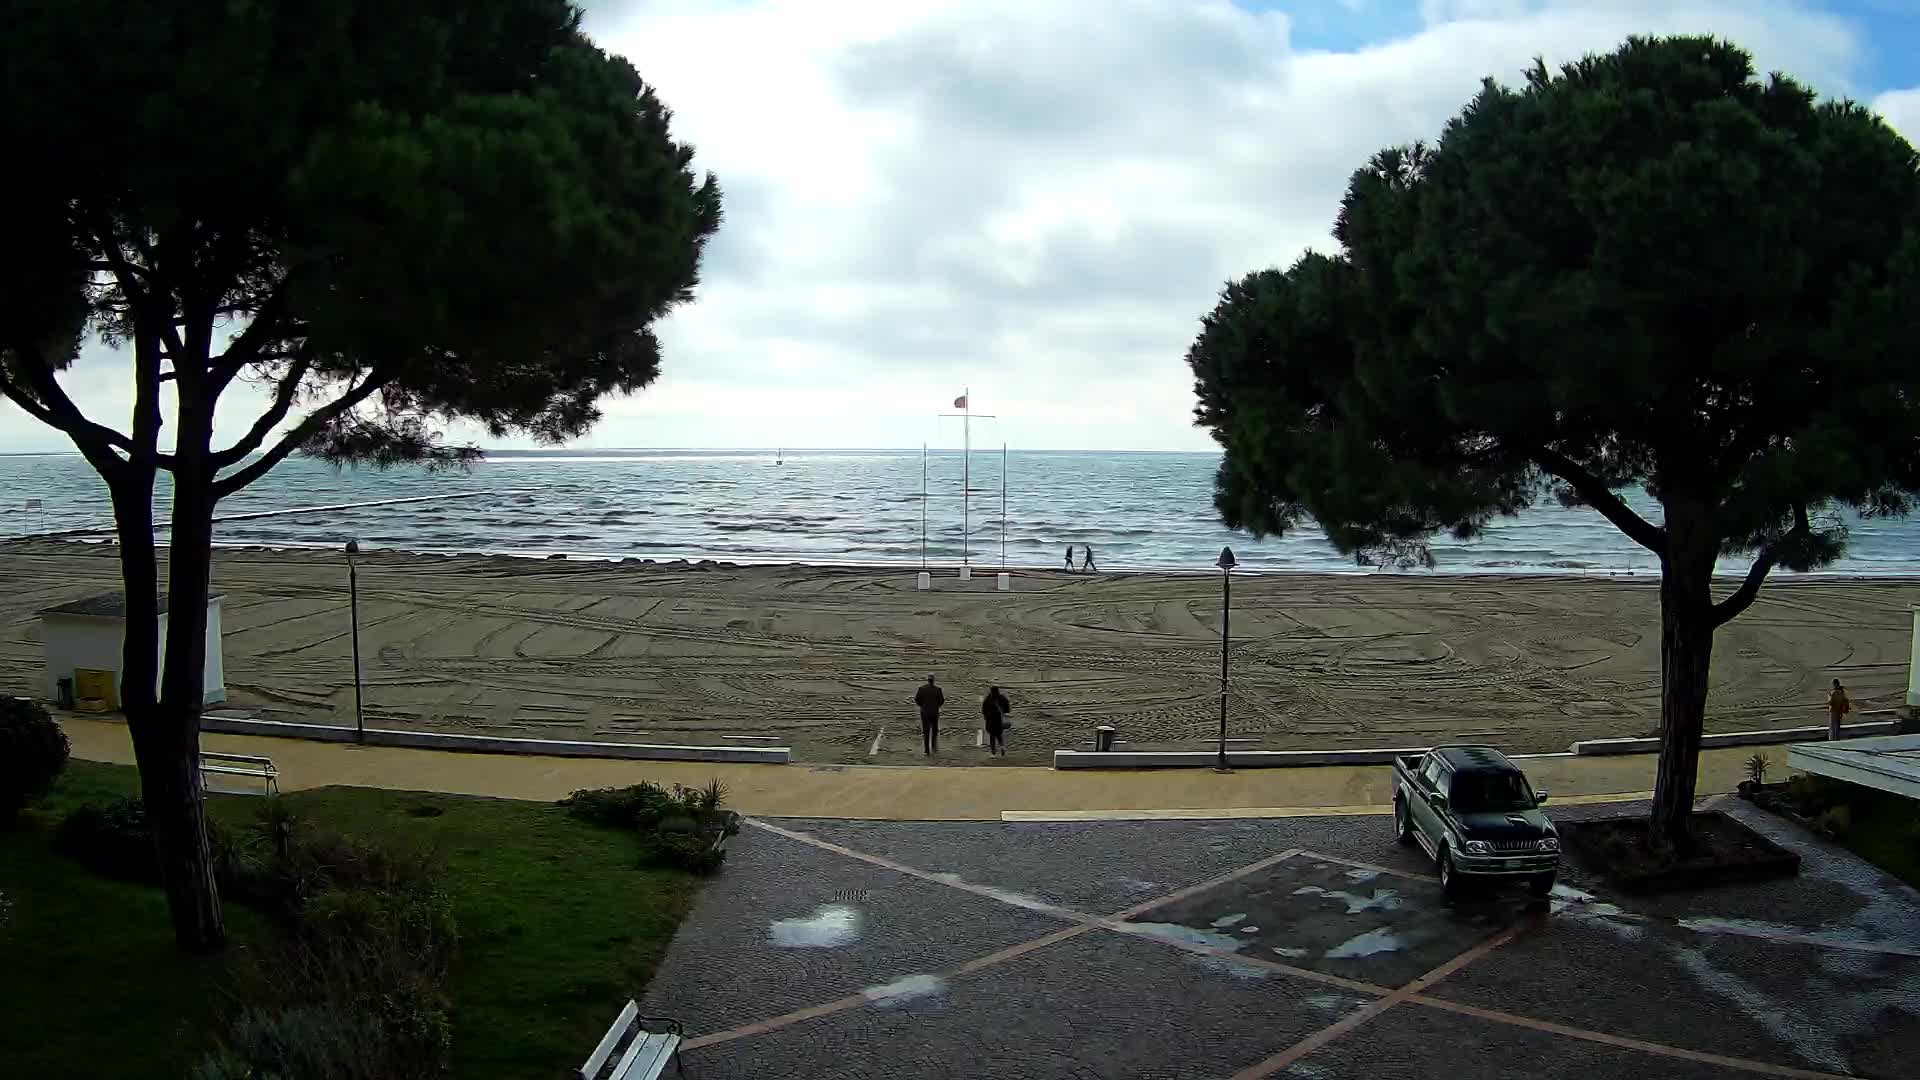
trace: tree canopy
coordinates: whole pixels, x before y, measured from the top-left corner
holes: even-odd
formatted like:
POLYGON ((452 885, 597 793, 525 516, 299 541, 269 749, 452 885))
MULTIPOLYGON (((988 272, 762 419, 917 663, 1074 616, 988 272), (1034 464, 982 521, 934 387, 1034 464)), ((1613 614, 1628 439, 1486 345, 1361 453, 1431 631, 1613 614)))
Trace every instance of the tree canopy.
POLYGON ((1386 149, 1354 174, 1333 227, 1339 249, 1231 283, 1189 350, 1202 423, 1225 447, 1215 501, 1227 524, 1272 534, 1315 520, 1338 548, 1366 561, 1432 565, 1427 541, 1442 532, 1466 539, 1551 492, 1568 505, 1589 505, 1661 559, 1667 645, 1664 718, 1670 746, 1698 740, 1711 631, 1747 607, 1773 567, 1814 568, 1842 555, 1847 535, 1835 505, 1870 515, 1906 513, 1920 484, 1920 378, 1909 351, 1920 323, 1920 167, 1912 147, 1869 110, 1848 101, 1824 101, 1786 76, 1758 78, 1748 55, 1725 41, 1631 38, 1620 49, 1550 70, 1540 61, 1517 88, 1489 80, 1433 143, 1386 149), (1716 556, 1752 554, 1746 581, 1717 602, 1708 588, 1716 556), (1659 521, 1639 516, 1617 492, 1640 485, 1663 507, 1659 521))
POLYGON ((110 486, 128 604, 121 687, 178 938, 190 948, 217 945, 222 935, 195 765, 214 506, 298 451, 338 461, 459 463, 477 452, 439 441, 444 420, 472 419, 495 437, 518 432, 552 443, 580 434, 596 420, 601 397, 647 386, 661 364, 653 323, 692 296, 705 243, 721 224, 718 183, 692 171, 692 148, 672 138, 669 110, 626 60, 602 52, 581 32, 579 10, 561 0, 17 0, 0 17, 0 140, 17 166, 0 208, 0 397, 68 436, 110 486), (87 416, 65 382, 88 334, 122 347, 130 359, 131 416, 87 416), (158 471, 173 475, 165 678, 158 686, 153 492, 158 471), (236 442, 214 446, 214 415, 236 385, 251 382, 266 402, 236 442))

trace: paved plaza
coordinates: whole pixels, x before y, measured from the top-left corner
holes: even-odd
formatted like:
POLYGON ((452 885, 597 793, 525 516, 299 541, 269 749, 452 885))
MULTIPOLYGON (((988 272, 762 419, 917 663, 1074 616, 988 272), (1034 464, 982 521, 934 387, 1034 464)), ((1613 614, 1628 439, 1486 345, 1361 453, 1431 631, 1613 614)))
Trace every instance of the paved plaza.
MULTIPOLYGON (((806 1077, 1134 1078, 1513 1078, 1815 1076, 1920 1077, 1920 894, 1836 848, 1731 800, 1730 810, 1805 857, 1798 879, 1648 898, 1617 897, 1575 862, 1551 901, 1534 905, 1520 892, 1493 892, 1448 906, 1418 851, 1394 844, 1384 816, 1215 821, 1020 823, 763 819, 750 822, 676 939, 649 991, 644 1011, 683 1018, 691 1035, 684 1063, 695 1080, 806 1077)), ((1561 820, 1641 810, 1620 805, 1560 808, 1561 820)))

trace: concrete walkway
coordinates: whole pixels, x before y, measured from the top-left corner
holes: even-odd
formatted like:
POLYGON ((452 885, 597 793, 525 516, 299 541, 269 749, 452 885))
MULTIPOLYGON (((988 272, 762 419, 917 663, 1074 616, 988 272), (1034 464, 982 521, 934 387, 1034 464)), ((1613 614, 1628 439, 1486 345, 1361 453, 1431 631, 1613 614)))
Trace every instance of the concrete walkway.
MULTIPOLYGON (((300 740, 209 734, 201 739, 206 750, 271 756, 279 771, 283 791, 342 785, 552 801, 578 789, 649 782, 700 785, 716 778, 730 789, 729 803, 742 813, 755 816, 897 820, 1074 820, 1171 817, 1276 817, 1387 813, 1391 772, 1384 766, 1244 770, 1221 776, 1208 770, 1059 772, 1046 768, 711 764, 472 754, 382 747, 357 747, 300 740)), ((1595 758, 1551 757, 1521 760, 1536 787, 1548 789, 1556 805, 1646 799, 1654 783, 1654 755, 1595 758)), ((129 764, 134 760, 127 729, 122 722, 72 718, 62 720, 77 758, 129 764)), ((1752 748, 1703 751, 1700 762, 1700 797, 1734 790, 1752 748)), ((1786 775, 1784 751, 1774 753, 1776 778, 1786 775)))

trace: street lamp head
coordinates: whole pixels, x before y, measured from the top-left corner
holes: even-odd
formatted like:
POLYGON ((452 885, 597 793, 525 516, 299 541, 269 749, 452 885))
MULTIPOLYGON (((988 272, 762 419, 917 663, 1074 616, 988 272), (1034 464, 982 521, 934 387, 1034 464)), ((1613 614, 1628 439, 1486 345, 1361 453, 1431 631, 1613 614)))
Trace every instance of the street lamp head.
POLYGON ((1229 571, 1236 566, 1237 561, 1229 546, 1223 548, 1216 562, 1217 566, 1224 571, 1229 571))
POLYGON ((349 539, 344 546, 345 553, 351 556, 357 554, 359 551, 357 540, 349 539))

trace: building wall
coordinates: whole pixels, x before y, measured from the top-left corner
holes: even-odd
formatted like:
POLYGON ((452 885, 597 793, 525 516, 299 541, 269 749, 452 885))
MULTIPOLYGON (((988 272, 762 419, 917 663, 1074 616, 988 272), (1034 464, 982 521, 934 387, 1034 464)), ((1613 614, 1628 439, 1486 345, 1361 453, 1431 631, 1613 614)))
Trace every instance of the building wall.
MULTIPOLYGON (((124 630, 123 619, 52 614, 41 616, 43 647, 46 663, 44 694, 49 702, 58 699, 58 679, 71 677, 75 668, 113 670, 116 693, 125 696, 120 673, 124 630)), ((207 705, 225 702, 220 599, 216 598, 209 601, 203 700, 207 705)), ((164 647, 169 621, 164 614, 159 617, 160 654, 159 671, 164 678, 164 647)))
POLYGON ((123 638, 123 620, 97 617, 46 615, 41 618, 43 647, 46 660, 45 696, 50 701, 58 698, 58 679, 71 678, 76 667, 114 671, 116 694, 125 692, 120 684, 121 654, 123 638))

